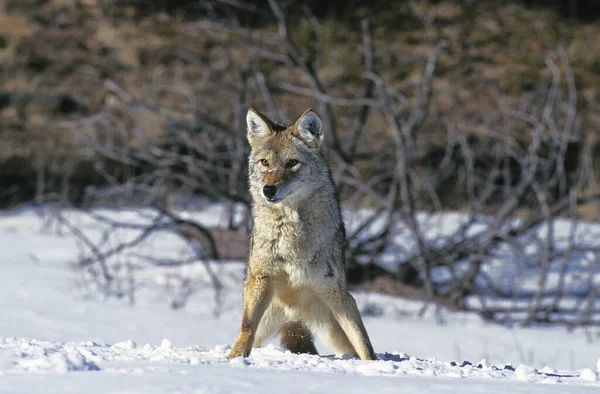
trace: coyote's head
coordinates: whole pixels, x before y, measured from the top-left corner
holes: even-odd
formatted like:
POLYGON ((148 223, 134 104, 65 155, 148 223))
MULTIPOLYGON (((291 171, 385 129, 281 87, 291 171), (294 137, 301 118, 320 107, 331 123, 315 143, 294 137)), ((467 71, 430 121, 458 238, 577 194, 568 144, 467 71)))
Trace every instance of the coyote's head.
POLYGON ((297 119, 291 126, 287 127, 274 123, 252 108, 247 113, 248 140, 251 147, 251 153, 249 159, 249 180, 251 193, 255 201, 262 199, 271 204, 298 202, 309 197, 316 190, 330 184, 328 168, 324 158, 319 151, 323 138, 323 132, 322 121, 314 111, 308 110, 297 119))

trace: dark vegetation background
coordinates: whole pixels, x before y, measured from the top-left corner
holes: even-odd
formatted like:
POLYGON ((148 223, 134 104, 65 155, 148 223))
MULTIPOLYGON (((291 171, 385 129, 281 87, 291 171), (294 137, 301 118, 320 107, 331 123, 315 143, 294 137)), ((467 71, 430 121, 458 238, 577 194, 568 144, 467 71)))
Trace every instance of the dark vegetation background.
MULTIPOLYGON (((233 35, 212 36, 208 33, 190 31, 190 23, 234 14, 239 25, 272 32, 277 26, 267 1, 117 1, 1 0, 0 23, 0 206, 7 207, 53 193, 77 205, 83 203, 87 185, 106 185, 111 182, 97 170, 98 158, 76 145, 77 134, 85 130, 64 127, 66 121, 106 112, 120 127, 129 130, 135 120, 144 131, 159 133, 164 129, 150 113, 138 114, 136 120, 121 112, 105 82, 108 78, 130 94, 150 96, 148 85, 188 86, 195 92, 198 111, 211 114, 232 129, 237 129, 225 90, 237 81, 223 66, 219 48, 220 40, 235 42, 233 35), (208 73, 223 82, 207 89, 205 81, 208 73)), ((599 103, 600 57, 600 26, 597 22, 600 6, 594 1, 390 1, 286 1, 290 33, 299 46, 313 46, 320 59, 318 72, 325 87, 345 96, 358 95, 363 87, 361 20, 368 17, 376 43, 375 66, 393 88, 406 93, 420 77, 424 56, 441 36, 451 41, 450 49, 439 60, 434 87, 438 97, 431 110, 459 122, 463 120, 471 135, 477 136, 486 114, 514 109, 528 93, 535 92, 550 75, 549 69, 541 70, 545 54, 562 44, 568 52, 578 88, 578 113, 588 133, 597 134, 600 129, 599 103), (321 25, 319 41, 310 35, 304 11, 308 6, 321 25)), ((441 147, 436 146, 439 123, 433 121, 425 123, 423 132, 434 136, 419 153, 425 169, 435 170, 441 147)), ((266 65, 264 73, 268 83, 301 83, 287 65, 266 65)), ((284 103, 292 117, 313 103, 296 94, 275 89, 276 99, 284 103)), ((448 181, 446 195, 451 206, 458 209, 465 201, 448 181)), ((172 93, 162 91, 151 99, 178 105, 172 93)), ((355 108, 336 109, 340 124, 344 124, 355 108)), ((111 175, 123 181, 131 171, 144 171, 131 168, 111 175)), ((262 98, 247 97, 247 101, 260 108, 262 98)), ((574 155, 569 155, 569 169, 576 167, 574 155)), ((592 139, 594 153, 600 152, 596 137, 592 139)), ((374 119, 370 127, 384 127, 374 119)), ((134 136, 127 136, 132 144, 138 143, 134 136)), ((378 160, 385 166, 385 156, 378 160)))
MULTIPOLYGON (((455 308, 469 309, 468 297, 524 301, 511 307, 481 306, 477 309, 487 318, 597 325, 599 287, 595 280, 600 262, 599 248, 577 243, 573 235, 558 249, 552 231, 545 238, 538 229, 557 220, 599 220, 600 83, 600 3, 590 0, 519 1, 433 0, 396 1, 230 0, 183 1, 99 0, 0 0, 0 207, 8 208, 30 203, 87 208, 94 206, 151 207, 160 217, 141 230, 140 243, 153 231, 171 230, 200 245, 196 261, 245 258, 248 220, 241 224, 233 219, 234 202, 247 209, 245 114, 250 105, 283 122, 290 122, 310 106, 322 115, 327 129, 326 150, 344 206, 371 209, 363 222, 348 235, 348 279, 357 288, 416 298, 455 308), (230 204, 231 218, 219 228, 207 228, 177 216, 182 194, 230 204), (466 221, 452 236, 430 239, 418 216, 420 212, 454 211, 464 212, 466 221), (496 278, 484 269, 506 248, 515 254, 520 273, 496 278), (596 263, 579 267, 586 275, 570 278, 570 260, 587 252, 596 263), (396 235, 408 236, 417 247, 407 252, 393 242, 396 235), (517 285, 522 278, 536 279, 537 288, 524 290, 517 285), (377 261, 392 250, 393 264, 382 267, 377 261), (450 279, 436 281, 434 272, 447 272, 450 279), (482 234, 473 231, 481 223, 488 227, 482 234), (526 253, 526 245, 537 245, 536 253, 526 253)), ((115 276, 111 259, 136 243, 131 241, 103 251, 63 218, 61 219, 91 252, 79 262, 103 293, 119 296, 123 284, 115 276)), ((109 232, 124 224, 105 221, 109 232)), ((222 287, 217 276, 211 277, 216 290, 222 287)))

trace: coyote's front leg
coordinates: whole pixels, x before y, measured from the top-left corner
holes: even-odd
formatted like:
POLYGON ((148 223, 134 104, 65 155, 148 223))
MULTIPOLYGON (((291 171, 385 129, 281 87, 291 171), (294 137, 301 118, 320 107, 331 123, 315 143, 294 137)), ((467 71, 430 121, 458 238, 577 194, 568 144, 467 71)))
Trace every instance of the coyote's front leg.
POLYGON ((378 360, 372 346, 355 301, 351 294, 346 289, 337 289, 319 294, 324 303, 329 307, 335 318, 347 336, 359 356, 363 360, 378 360))
POLYGON ((244 288, 244 302, 242 320, 239 334, 230 352, 227 356, 229 359, 241 356, 248 357, 252 348, 256 331, 259 323, 272 298, 273 293, 272 284, 267 276, 261 275, 253 275, 249 273, 244 288))

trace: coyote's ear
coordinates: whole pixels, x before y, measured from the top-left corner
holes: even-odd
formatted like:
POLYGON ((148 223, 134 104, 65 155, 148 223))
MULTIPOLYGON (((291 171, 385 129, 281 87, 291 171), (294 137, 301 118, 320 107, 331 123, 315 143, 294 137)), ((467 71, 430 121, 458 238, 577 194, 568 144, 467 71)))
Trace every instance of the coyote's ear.
POLYGON ((272 129, 270 125, 270 121, 263 115, 258 112, 252 108, 249 108, 246 119, 247 125, 247 137, 250 144, 252 145, 253 140, 262 137, 267 136, 273 133, 272 129))
POLYGON ((308 145, 312 147, 319 148, 323 140, 323 127, 322 122, 318 115, 311 108, 301 115, 296 122, 292 132, 297 137, 303 141, 308 145))

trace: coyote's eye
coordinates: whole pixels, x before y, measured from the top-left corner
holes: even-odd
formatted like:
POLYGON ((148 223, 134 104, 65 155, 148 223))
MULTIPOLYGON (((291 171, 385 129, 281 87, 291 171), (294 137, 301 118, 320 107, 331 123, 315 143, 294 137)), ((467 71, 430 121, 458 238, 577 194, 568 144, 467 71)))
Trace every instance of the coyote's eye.
POLYGON ((294 159, 289 160, 286 164, 286 167, 289 168, 295 167, 298 163, 298 161, 294 159))
POLYGON ((263 159, 259 160, 260 164, 266 167, 270 166, 269 165, 269 163, 266 159, 263 159))

